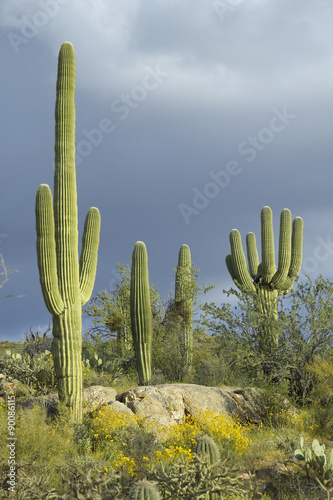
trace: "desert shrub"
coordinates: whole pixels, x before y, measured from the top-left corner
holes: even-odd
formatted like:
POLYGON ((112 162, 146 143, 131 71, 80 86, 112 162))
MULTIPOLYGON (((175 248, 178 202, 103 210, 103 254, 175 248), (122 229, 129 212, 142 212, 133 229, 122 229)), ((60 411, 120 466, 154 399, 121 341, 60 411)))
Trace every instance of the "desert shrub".
POLYGON ((240 382, 244 385, 266 386, 271 385, 275 386, 277 392, 283 391, 287 382, 289 399, 301 407, 311 402, 316 380, 316 376, 305 368, 318 356, 323 356, 332 345, 333 337, 333 285, 319 275, 313 283, 307 275, 303 281, 299 280, 288 296, 280 296, 278 302, 278 321, 273 324, 267 324, 268 319, 260 312, 259 298, 255 295, 247 294, 232 289, 225 293, 237 296, 238 302, 233 309, 229 303, 218 307, 214 304, 203 304, 202 309, 201 325, 212 334, 217 336, 221 343, 221 353, 228 365, 229 380, 225 383, 234 384, 240 382), (262 348, 262 338, 264 330, 274 328, 279 341, 278 347, 262 348))

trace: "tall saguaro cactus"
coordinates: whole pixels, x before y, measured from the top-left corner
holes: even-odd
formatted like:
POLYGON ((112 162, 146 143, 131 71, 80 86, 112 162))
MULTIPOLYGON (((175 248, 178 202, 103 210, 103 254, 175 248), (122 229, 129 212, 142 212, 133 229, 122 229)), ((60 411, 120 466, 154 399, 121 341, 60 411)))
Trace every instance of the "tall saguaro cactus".
POLYGON ((193 300, 191 286, 191 255, 189 246, 185 244, 179 249, 178 263, 176 271, 175 288, 175 304, 179 311, 183 319, 184 339, 184 356, 186 365, 190 365, 192 361, 193 339, 193 300))
MULTIPOLYGON (((252 232, 247 234, 246 240, 248 263, 247 267, 240 234, 235 228, 230 233, 231 254, 226 257, 226 265, 235 284, 245 293, 254 293, 260 295, 262 311, 269 316, 277 319, 277 297, 281 294, 286 294, 291 290, 294 280, 300 271, 302 262, 303 220, 299 217, 295 218, 291 227, 292 216, 289 210, 285 209, 281 212, 280 223, 278 269, 275 264, 272 212, 270 208, 266 206, 261 210, 261 253, 262 263, 259 262, 255 236, 252 232)), ((271 340, 276 346, 279 340, 274 336, 271 340)))
POLYGON ((59 399, 73 409, 73 421, 81 421, 82 415, 82 307, 89 299, 93 289, 96 271, 100 228, 100 214, 97 208, 90 208, 85 220, 80 261, 78 257, 78 217, 75 160, 75 106, 74 102, 75 86, 75 53, 71 43, 65 41, 62 45, 59 53, 55 113, 55 162, 54 185, 54 204, 49 186, 45 184, 40 185, 37 192, 35 209, 36 213, 37 253, 40 281, 45 304, 53 318, 53 334, 52 351, 58 385, 59 399))
POLYGON ((140 385, 148 385, 151 379, 151 361, 152 339, 152 317, 148 268, 148 260, 146 247, 143 242, 137 241, 133 249, 132 258, 130 294, 130 303, 131 327, 137 367, 140 385))

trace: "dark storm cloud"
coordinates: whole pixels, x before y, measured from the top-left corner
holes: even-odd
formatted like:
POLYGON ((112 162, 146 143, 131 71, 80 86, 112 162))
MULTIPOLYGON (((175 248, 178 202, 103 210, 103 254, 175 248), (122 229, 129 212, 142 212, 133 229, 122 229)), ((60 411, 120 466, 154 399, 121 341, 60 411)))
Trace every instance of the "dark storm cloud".
POLYGON ((99 206, 102 216, 102 232, 95 292, 114 286, 117 262, 127 263, 136 240, 144 240, 148 248, 150 280, 159 283, 163 297, 167 299, 180 244, 190 244, 193 261, 201 270, 203 279, 217 285, 211 300, 224 300, 220 291, 233 285, 223 262, 229 250, 228 233, 234 226, 240 230, 244 242, 247 231, 260 235, 260 210, 265 204, 273 208, 275 235, 277 239, 280 212, 286 206, 305 219, 304 254, 306 271, 315 276, 320 272, 332 278, 331 221, 332 151, 330 133, 331 127, 332 49, 331 24, 333 5, 328 1, 247 0, 237 2, 156 0, 93 1, 63 0, 3 0, 0 6, 0 54, 3 65, 0 92, 1 105, 2 171, 0 214, 0 250, 10 268, 19 270, 2 289, 3 294, 14 293, 27 295, 22 299, 2 299, 2 338, 19 338, 27 329, 49 324, 50 319, 41 295, 35 253, 34 197, 39 183, 49 183, 53 190, 54 111, 57 53, 62 42, 69 39, 74 45, 77 59, 76 120, 77 172, 80 235, 86 212, 90 206, 99 206), (187 206, 187 219, 180 207, 187 206))

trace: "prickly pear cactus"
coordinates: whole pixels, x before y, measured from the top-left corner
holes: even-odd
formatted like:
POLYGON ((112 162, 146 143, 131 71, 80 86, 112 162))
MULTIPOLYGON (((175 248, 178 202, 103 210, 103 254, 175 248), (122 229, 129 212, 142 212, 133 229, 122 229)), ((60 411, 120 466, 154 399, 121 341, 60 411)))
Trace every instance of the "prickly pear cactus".
POLYGON ((303 436, 299 441, 294 440, 291 444, 296 461, 297 462, 293 462, 305 471, 308 479, 311 480, 310 470, 312 470, 315 474, 315 479, 317 482, 328 494, 333 491, 333 449, 327 450, 324 444, 321 445, 317 439, 312 440, 311 448, 306 446, 305 448, 303 436))
POLYGON ((132 488, 129 493, 128 500, 160 500, 161 498, 160 494, 156 488, 152 483, 145 480, 137 482, 132 488))

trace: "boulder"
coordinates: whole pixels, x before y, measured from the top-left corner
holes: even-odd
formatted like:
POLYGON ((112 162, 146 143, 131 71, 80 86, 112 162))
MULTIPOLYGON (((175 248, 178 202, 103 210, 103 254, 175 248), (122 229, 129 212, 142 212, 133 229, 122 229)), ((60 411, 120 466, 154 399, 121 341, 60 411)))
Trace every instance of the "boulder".
MULTIPOLYGON (((96 405, 105 405, 117 403, 118 410, 121 411, 121 404, 115 401, 116 394, 117 394, 115 390, 109 387, 99 386, 92 386, 83 390, 84 411, 91 411, 96 405)), ((58 393, 50 393, 48 395, 30 398, 24 401, 21 405, 22 408, 31 408, 36 403, 40 404, 46 408, 47 414, 49 416, 56 414, 59 401, 58 393)), ((124 406, 124 413, 130 411, 124 406)))
POLYGON ((194 416, 205 409, 228 415, 236 415, 240 417, 243 422, 252 422, 258 425, 261 421, 260 412, 255 403, 255 396, 259 394, 258 389, 250 388, 241 389, 234 387, 226 387, 220 388, 201 386, 193 384, 164 384, 166 385, 148 386, 143 386, 132 389, 117 396, 116 400, 122 403, 132 410, 132 412, 149 421, 155 420, 161 425, 172 425, 180 422, 189 415, 194 416))
MULTIPOLYGON (((252 422, 258 425, 261 421, 260 410, 256 402, 256 396, 260 393, 259 389, 251 388, 224 387, 220 388, 203 386, 192 384, 180 384, 168 384, 152 386, 142 386, 131 389, 118 396, 113 388, 100 386, 92 386, 83 390, 84 411, 91 412, 96 405, 104 405, 115 408, 121 413, 130 414, 136 414, 149 421, 156 421, 161 425, 170 426, 181 422, 189 415, 193 416, 206 409, 229 415, 238 415, 243 422, 252 422)), ((49 416, 56 414, 59 401, 57 392, 44 396, 28 398, 19 405, 23 408, 29 408, 36 402, 45 407, 49 416)))

